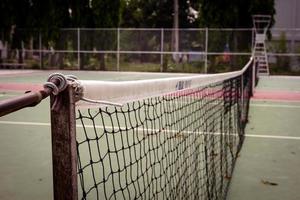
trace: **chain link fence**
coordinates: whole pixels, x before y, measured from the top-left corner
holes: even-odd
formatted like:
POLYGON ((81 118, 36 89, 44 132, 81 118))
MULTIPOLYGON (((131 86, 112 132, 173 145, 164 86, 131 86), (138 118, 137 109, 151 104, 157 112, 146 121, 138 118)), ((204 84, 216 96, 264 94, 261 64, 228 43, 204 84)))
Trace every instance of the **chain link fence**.
MULTIPOLYGON (((47 40, 45 36, 38 31, 26 30, 16 30, 14 34, 18 33, 18 39, 22 41, 19 47, 14 39, 12 42, 0 41, 0 62, 1 68, 10 68, 51 69, 103 70, 120 71, 176 72, 203 73, 216 73, 241 69, 252 54, 252 50, 255 34, 253 29, 210 29, 206 28, 200 29, 130 29, 126 28, 104 29, 61 29, 58 33, 55 40, 47 40), (30 37, 26 41, 22 40, 22 36, 30 33, 30 37)), ((300 52, 300 29, 275 29, 271 31, 267 46, 268 57, 270 63, 271 73, 291 74, 299 72, 300 52)))

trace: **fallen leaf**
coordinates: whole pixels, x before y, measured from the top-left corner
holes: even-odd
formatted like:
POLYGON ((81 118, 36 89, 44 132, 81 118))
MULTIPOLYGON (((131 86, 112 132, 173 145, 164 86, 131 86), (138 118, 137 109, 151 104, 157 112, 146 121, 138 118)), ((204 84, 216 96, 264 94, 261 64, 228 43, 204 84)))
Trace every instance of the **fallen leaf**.
POLYGON ((279 183, 272 182, 265 180, 261 180, 262 183, 266 185, 275 186, 279 185, 277 184, 279 183))
POLYGON ((231 176, 227 175, 225 175, 224 178, 228 180, 232 179, 231 178, 231 176))

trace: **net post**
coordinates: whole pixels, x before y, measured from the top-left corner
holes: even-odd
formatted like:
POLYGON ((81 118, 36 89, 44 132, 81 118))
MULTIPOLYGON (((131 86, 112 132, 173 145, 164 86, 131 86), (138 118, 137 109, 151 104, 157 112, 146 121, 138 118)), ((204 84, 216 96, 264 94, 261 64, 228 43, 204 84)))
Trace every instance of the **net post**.
POLYGON ((75 108, 75 92, 73 87, 69 84, 65 90, 61 92, 56 96, 52 95, 50 96, 51 112, 51 121, 52 143, 52 151, 53 173, 53 180, 54 200, 73 200, 78 199, 77 179, 77 154, 76 141, 75 108))
POLYGON ((251 89, 251 96, 255 95, 254 94, 255 87, 256 81, 256 61, 254 57, 252 57, 253 61, 252 68, 252 73, 251 84, 252 82, 251 89))
MULTIPOLYGON (((244 90, 244 75, 241 75, 241 104, 243 108, 244 106, 244 95, 245 97, 244 90)), ((242 116, 244 116, 244 112, 243 114, 244 110, 242 110, 242 116)))

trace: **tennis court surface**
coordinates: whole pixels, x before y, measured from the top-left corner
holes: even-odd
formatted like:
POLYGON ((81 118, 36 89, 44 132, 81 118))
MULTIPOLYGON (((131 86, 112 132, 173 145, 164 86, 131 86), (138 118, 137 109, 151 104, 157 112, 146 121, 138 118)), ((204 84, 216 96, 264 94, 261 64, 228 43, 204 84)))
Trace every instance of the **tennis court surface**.
MULTIPOLYGON (((285 77, 261 77, 250 103, 248 121, 247 125, 247 111, 251 83, 239 73, 224 76, 218 81, 212 82, 209 76, 206 82, 191 90, 184 88, 192 84, 189 78, 178 81, 176 77, 191 77, 187 74, 177 74, 175 78, 177 92, 169 93, 164 91, 163 95, 151 94, 144 101, 137 97, 127 99, 121 98, 126 87, 119 91, 119 95, 114 95, 114 101, 107 99, 113 106, 92 106, 84 101, 80 107, 80 111, 76 113, 78 164, 76 168, 78 195, 80 199, 152 199, 224 199, 227 193, 227 199, 299 199, 297 188, 299 184, 300 144, 300 133, 298 129, 300 104, 300 79, 285 77), (125 104, 125 106, 119 108, 118 103, 125 104), (229 76, 228 81, 219 81, 229 76)), ((0 118, 0 158, 1 164, 0 199, 54 199, 50 115, 50 101, 48 97, 35 107, 23 109, 0 118)), ((47 71, 3 71, 0 81, 1 99, 8 99, 29 90, 38 91, 51 72, 47 71)), ((81 79, 117 81, 121 85, 129 80, 138 80, 149 79, 151 88, 157 78, 172 78, 175 74, 141 73, 89 72, 63 71, 62 74, 73 74, 81 79)), ((87 99, 95 100, 95 96, 91 95, 87 99)))
POLYGON ((299 127, 300 117, 300 77, 276 76, 261 77, 250 104, 249 122, 246 128, 246 136, 243 147, 236 165, 233 177, 228 195, 228 199, 277 199, 286 199, 293 200, 300 199, 299 185, 300 183, 300 131, 299 127))

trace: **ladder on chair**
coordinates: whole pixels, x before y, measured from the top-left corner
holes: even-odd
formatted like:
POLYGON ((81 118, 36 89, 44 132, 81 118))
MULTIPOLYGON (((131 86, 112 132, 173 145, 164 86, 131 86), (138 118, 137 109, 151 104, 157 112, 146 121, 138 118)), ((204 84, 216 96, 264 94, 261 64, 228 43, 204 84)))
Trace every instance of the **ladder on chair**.
POLYGON ((258 75, 269 75, 269 66, 268 61, 266 48, 265 41, 265 34, 256 34, 256 36, 254 48, 254 56, 257 62, 258 62, 258 66, 257 71, 258 75))

